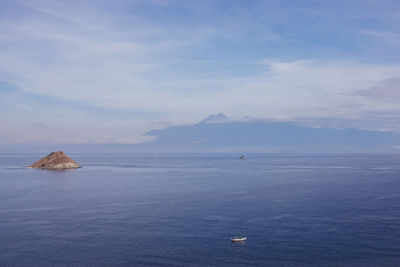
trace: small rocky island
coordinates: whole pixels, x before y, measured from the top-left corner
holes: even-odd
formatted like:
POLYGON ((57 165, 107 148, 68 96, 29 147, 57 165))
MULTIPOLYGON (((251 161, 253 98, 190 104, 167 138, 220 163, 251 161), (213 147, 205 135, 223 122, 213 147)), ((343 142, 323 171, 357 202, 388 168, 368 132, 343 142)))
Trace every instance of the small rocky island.
POLYGON ((78 163, 73 160, 61 151, 56 151, 58 152, 53 152, 51 153, 47 156, 34 163, 31 167, 31 168, 52 169, 70 169, 79 168, 79 167, 78 163))

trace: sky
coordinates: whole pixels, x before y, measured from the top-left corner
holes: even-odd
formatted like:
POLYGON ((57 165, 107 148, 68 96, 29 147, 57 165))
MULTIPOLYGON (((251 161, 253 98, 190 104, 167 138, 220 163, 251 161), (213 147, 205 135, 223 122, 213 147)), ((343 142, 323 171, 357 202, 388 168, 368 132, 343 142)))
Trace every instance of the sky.
POLYGON ((0 145, 15 144, 67 144, 140 143, 150 141, 151 137, 141 135, 151 129, 159 129, 170 125, 196 123, 210 114, 223 113, 234 119, 248 117, 256 119, 301 122, 316 126, 369 129, 400 132, 400 1, 290 1, 174 0, 90 1, 0 0, 0 145))

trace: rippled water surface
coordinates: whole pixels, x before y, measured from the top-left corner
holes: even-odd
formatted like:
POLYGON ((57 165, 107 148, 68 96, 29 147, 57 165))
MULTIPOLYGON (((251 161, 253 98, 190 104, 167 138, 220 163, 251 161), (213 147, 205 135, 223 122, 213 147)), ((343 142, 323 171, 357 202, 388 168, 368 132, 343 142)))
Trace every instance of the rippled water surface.
POLYGON ((197 266, 204 265, 229 266, 400 266, 400 155, 331 155, 267 154, 248 155, 248 159, 240 160, 238 154, 71 154, 83 167, 79 169, 63 171, 38 170, 25 168, 44 154, 7 155, 3 154, 0 158, 0 266, 9 266, 197 266), (249 241, 242 243, 231 243, 229 238, 237 234, 247 235, 249 241))

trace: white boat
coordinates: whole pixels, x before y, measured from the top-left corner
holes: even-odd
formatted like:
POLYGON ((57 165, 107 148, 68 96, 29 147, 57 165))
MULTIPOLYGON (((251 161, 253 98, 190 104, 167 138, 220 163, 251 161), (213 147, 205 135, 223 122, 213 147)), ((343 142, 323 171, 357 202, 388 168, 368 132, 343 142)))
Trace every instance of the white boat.
POLYGON ((236 236, 230 239, 232 240, 230 241, 235 242, 242 242, 247 240, 247 237, 240 237, 236 236))
POLYGON ((241 155, 239 159, 243 159, 242 160, 246 158, 244 155, 241 155))

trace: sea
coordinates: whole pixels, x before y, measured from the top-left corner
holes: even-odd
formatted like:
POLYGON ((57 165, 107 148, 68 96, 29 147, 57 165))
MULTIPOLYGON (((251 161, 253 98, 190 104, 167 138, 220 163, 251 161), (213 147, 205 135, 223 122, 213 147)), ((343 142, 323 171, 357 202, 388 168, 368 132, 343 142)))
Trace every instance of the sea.
POLYGON ((248 154, 246 159, 240 160, 240 154, 67 154, 83 167, 73 170, 55 171, 25 168, 46 154, 32 153, 28 154, 0 154, 0 266, 400 266, 400 154, 248 154), (246 242, 232 243, 230 238, 237 235, 248 237, 246 242))

